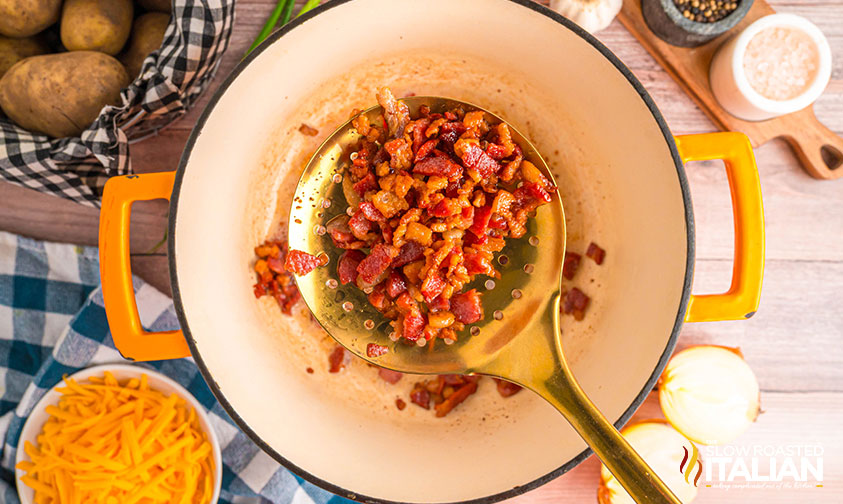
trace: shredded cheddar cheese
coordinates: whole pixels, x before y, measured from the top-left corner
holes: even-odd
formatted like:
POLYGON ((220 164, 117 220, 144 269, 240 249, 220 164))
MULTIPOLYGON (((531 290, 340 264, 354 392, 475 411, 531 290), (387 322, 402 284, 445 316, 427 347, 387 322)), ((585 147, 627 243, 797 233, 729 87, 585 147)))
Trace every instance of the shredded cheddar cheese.
POLYGON ((35 491, 34 503, 39 504, 61 504, 92 503, 115 504, 203 504, 211 501, 214 485, 214 464, 211 444, 199 423, 195 410, 183 399, 174 394, 168 396, 149 387, 146 375, 121 383, 108 371, 101 377, 90 377, 88 383, 79 383, 69 378, 64 379, 64 386, 56 389, 63 394, 58 404, 46 407, 46 411, 50 416, 36 440, 37 446, 26 441, 24 448, 31 461, 22 462, 16 467, 26 472, 21 481, 35 491))

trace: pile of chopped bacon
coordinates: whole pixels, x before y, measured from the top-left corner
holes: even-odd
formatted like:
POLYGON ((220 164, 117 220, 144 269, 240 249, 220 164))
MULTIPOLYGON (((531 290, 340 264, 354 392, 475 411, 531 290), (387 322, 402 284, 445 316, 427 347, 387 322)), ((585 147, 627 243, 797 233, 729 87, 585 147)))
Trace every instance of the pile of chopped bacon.
POLYGON ((422 106, 418 117, 411 119, 408 107, 384 88, 376 96, 384 111, 381 129, 359 114, 352 123, 362 138, 350 155, 351 165, 344 175, 343 188, 349 207, 347 214, 333 219, 326 228, 336 246, 346 250, 338 260, 337 271, 341 284, 353 283, 368 294, 370 303, 392 321, 395 336, 422 346, 438 337, 451 344, 465 325, 480 321, 484 315, 480 292, 462 289, 478 275, 500 277, 493 264, 493 254, 503 248, 507 237, 521 238, 526 232, 526 221, 535 209, 551 201, 555 188, 537 167, 523 158, 522 149, 513 141, 507 124, 490 124, 482 111, 453 110, 437 114, 422 106))
POLYGON ((258 258, 254 265, 254 270, 259 278, 254 286, 254 293, 257 298, 266 295, 270 295, 274 297, 285 314, 290 314, 292 306, 301 298, 294 277, 285 266, 286 262, 297 256, 296 251, 288 252, 288 245, 286 241, 267 241, 254 249, 258 258))

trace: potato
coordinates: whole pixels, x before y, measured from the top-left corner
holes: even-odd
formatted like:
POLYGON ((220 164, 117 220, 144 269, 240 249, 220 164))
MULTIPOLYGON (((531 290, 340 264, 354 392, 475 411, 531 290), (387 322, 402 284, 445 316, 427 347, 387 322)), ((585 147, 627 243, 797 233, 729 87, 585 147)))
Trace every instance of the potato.
POLYGON ((146 9, 150 11, 155 11, 167 13, 170 13, 172 9, 172 4, 171 0, 139 0, 140 5, 146 9))
POLYGON ((63 44, 69 51, 86 50, 97 51, 112 55, 118 54, 125 44, 129 36, 132 24, 133 14, 133 5, 131 0, 65 0, 61 18, 61 39, 63 44))
POLYGON ((161 46, 165 32, 170 20, 170 15, 158 12, 150 12, 135 19, 130 40, 124 52, 119 56, 119 60, 126 66, 130 79, 138 78, 143 62, 147 55, 156 50, 161 46))
POLYGON ((42 133, 58 138, 78 135, 92 123, 105 105, 120 103, 120 90, 128 84, 128 77, 122 64, 114 58, 102 53, 90 51, 70 52, 30 57, 15 64, 0 80, 0 107, 15 123, 28 130, 42 133))
POLYGON ((0 35, 17 38, 27 37, 37 34, 58 20, 61 12, 61 0, 0 0, 0 35))
POLYGON ((0 35, 0 79, 4 75, 6 71, 19 61, 28 57, 48 53, 50 48, 42 36, 38 36, 23 38, 11 38, 0 35))

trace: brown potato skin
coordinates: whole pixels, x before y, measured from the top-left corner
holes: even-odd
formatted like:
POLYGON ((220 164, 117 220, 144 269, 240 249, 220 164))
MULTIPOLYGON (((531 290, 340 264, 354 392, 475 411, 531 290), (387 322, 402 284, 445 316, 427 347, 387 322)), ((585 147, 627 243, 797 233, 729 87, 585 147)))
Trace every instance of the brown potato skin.
POLYGON ((135 19, 132 30, 132 34, 128 44, 119 59, 126 67, 130 80, 138 77, 144 60, 148 54, 160 48, 165 32, 170 20, 170 15, 159 12, 151 12, 142 15, 135 19))
POLYGON ((62 12, 60 33, 63 45, 70 51, 86 50, 102 52, 111 55, 116 55, 123 48, 130 34, 133 16, 133 4, 131 0, 65 0, 62 12))
POLYGON ((77 136, 93 122, 106 104, 120 104, 120 90, 128 84, 128 77, 122 64, 114 58, 102 53, 90 51, 71 52, 30 57, 15 64, 0 80, 0 108, 16 123, 25 129, 58 138, 77 136))
POLYGON ((61 0, 0 0, 0 35, 16 38, 29 37, 42 31, 59 19, 62 4, 61 0))
POLYGON ((152 11, 156 11, 166 13, 170 13, 172 9, 172 4, 171 0, 138 0, 138 3, 147 10, 152 11))
POLYGON ((0 35, 0 78, 17 62, 28 57, 44 54, 50 52, 50 48, 42 36, 36 36, 24 38, 11 38, 0 35))

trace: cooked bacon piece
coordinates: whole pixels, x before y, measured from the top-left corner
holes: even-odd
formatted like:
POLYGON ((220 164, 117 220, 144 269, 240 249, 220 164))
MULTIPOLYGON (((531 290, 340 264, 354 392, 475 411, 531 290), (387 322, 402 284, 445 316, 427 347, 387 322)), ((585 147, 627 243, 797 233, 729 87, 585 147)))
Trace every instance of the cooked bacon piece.
POLYGON ((425 158, 415 164, 412 169, 413 173, 430 176, 441 176, 451 180, 457 180, 461 175, 464 169, 458 164, 445 155, 436 155, 434 156, 425 158))
POLYGON ((403 293, 407 291, 407 284, 406 280, 402 274, 395 270, 394 270, 387 276, 385 291, 390 298, 396 298, 403 293))
POLYGON ((326 227, 327 231, 336 247, 346 249, 359 249, 364 247, 365 243, 356 239, 349 226, 349 222, 350 218, 346 215, 341 215, 331 220, 326 227))
POLYGON ((379 368, 378 371, 379 377, 388 383, 392 384, 396 384, 403 377, 403 373, 391 370, 384 368, 379 368))
POLYGON ((520 150, 516 144, 512 141, 511 132, 508 125, 505 123, 500 123, 494 127, 498 137, 496 145, 502 148, 503 152, 503 158, 509 157, 518 150, 520 150))
POLYGON ((345 349, 340 345, 336 345, 333 350, 329 356, 329 373, 337 373, 345 367, 345 359, 346 361, 345 349))
POLYGON ((417 242, 410 241, 402 245, 397 256, 393 259, 392 264, 393 267, 398 268, 422 258, 425 247, 417 242))
POLYGON ((384 149, 390 154, 390 167, 396 170, 405 170, 409 168, 413 161, 413 151, 411 146, 402 138, 396 138, 396 139, 389 141, 384 144, 384 149))
MULTIPOLYGON (((284 265, 286 270, 300 276, 306 275, 318 266, 323 265, 325 260, 305 252, 297 250, 290 250, 287 254, 284 265)), ((322 256, 326 258, 328 256, 322 256)))
POLYGON ((506 398, 516 394, 522 390, 522 387, 513 383, 501 379, 495 378, 498 393, 503 397, 506 398))
POLYGON ((489 236, 484 233, 479 237, 472 232, 465 235, 464 238, 464 243, 466 246, 479 245, 485 245, 489 243, 489 236))
POLYGON ((441 403, 435 406, 435 417, 443 417, 449 413, 455 407, 461 403, 477 390, 478 386, 476 381, 469 381, 469 382, 457 389, 441 403))
POLYGON ((462 208, 458 200, 450 198, 444 198, 432 208, 429 211, 430 215, 437 217, 447 217, 461 213, 462 208))
POLYGON ((386 190, 382 190, 373 195, 372 202, 377 209, 386 218, 390 218, 402 211, 407 210, 409 206, 408 202, 402 197, 391 191, 386 190))
POLYGON ((537 184, 544 189, 549 190, 553 187, 550 182, 534 164, 528 161, 523 161, 520 167, 523 180, 529 184, 537 184))
POLYGON ((374 222, 381 222, 385 221, 385 217, 380 212, 371 202, 363 201, 359 203, 359 209, 367 220, 374 222))
POLYGON ((491 276, 495 276, 496 272, 491 262, 493 255, 489 252, 483 251, 479 251, 475 249, 466 249, 464 253, 464 265, 468 274, 473 275, 482 274, 491 276))
POLYGON ((402 398, 397 398, 396 401, 396 406, 399 411, 403 411, 404 410, 406 406, 406 402, 401 399, 402 398))
POLYGON ((505 150, 502 146, 495 144, 488 144, 485 150, 486 154, 493 159, 497 161, 502 159, 507 156, 505 150))
POLYGON ((402 331, 401 336, 409 341, 414 342, 418 340, 421 336, 427 321, 426 316, 416 309, 405 314, 403 318, 402 331))
MULTIPOLYGON (((526 202, 534 203, 529 200, 535 200, 535 202, 540 202, 549 203, 552 199, 550 194, 540 183, 536 182, 537 183, 529 183, 515 190, 517 198, 522 205, 526 202)), ((535 205, 536 207, 541 205, 535 205)))
POLYGON ((366 353, 368 357, 373 358, 381 356, 388 353, 388 347, 374 343, 367 343, 366 353))
POLYGON ((374 173, 369 172, 364 178, 353 184, 353 189, 361 196, 365 195, 366 192, 374 190, 378 188, 378 185, 374 173))
POLYGON ((588 247, 586 252, 586 256, 592 258, 596 264, 600 265, 603 263, 605 256, 605 250, 600 247, 593 242, 591 242, 588 247))
POLYGON ((318 134, 318 130, 304 123, 303 122, 299 128, 299 131, 303 134, 307 136, 315 136, 318 134))
POLYGON ((385 287, 380 283, 374 287, 372 292, 368 294, 368 301, 374 308, 382 313, 386 313, 392 304, 385 292, 385 287))
POLYGON ((450 311, 450 300, 441 295, 428 302, 428 305, 431 309, 441 311, 439 312, 446 311, 450 311))
POLYGON ((437 271, 430 271, 428 275, 423 281, 420 289, 425 299, 428 303, 441 294, 447 284, 437 271))
POLYGON ((384 115, 388 128, 388 133, 391 138, 395 138, 400 137, 404 134, 404 130, 411 120, 408 106, 404 103, 396 99, 388 87, 382 87, 376 95, 378 103, 384 108, 384 115))
POLYGON ((479 292, 474 288, 469 291, 455 295, 450 300, 450 311, 454 314, 457 321, 467 325, 478 321, 483 318, 483 310, 481 296, 479 292))
POLYGON ((590 298, 577 288, 575 287, 568 292, 563 303, 562 310, 565 314, 572 314, 576 320, 583 320, 585 311, 590 303, 590 298))
POLYGON ((361 115, 359 110, 355 110, 351 113, 356 116, 352 121, 353 127, 357 130, 359 134, 365 137, 369 134, 371 129, 372 129, 367 117, 361 115))
MULTIPOLYGON (((425 133, 431 122, 430 117, 422 117, 414 121, 411 124, 413 136, 413 140, 412 149, 413 153, 417 153, 426 140, 426 136, 425 133)), ((417 161, 420 158, 416 158, 417 161)))
POLYGON ((506 162, 503 168, 498 175, 500 180, 506 183, 511 182, 518 171, 521 167, 523 160, 523 155, 521 149, 516 145, 514 150, 515 154, 515 158, 511 161, 506 162))
POLYGON ((482 111, 471 111, 464 114, 463 123, 467 128, 477 130, 478 134, 482 134, 488 131, 488 123, 484 120, 485 113, 482 111))
POLYGON ((349 220, 348 225, 356 239, 369 243, 377 236, 373 232, 375 229, 375 224, 364 216, 362 211, 358 210, 349 220))
POLYGON ((431 139, 422 144, 417 150, 414 160, 415 163, 419 163, 423 159, 429 155, 439 143, 439 139, 431 139))
POLYGON ((480 175, 481 179, 486 179, 491 175, 496 173, 501 169, 501 165, 481 148, 477 142, 465 139, 461 139, 454 146, 455 151, 462 160, 466 167, 474 170, 480 175))
POLYGON ((498 214, 492 214, 492 215, 489 221, 488 227, 494 229, 502 230, 506 230, 508 225, 506 218, 498 214))
POLYGON ((474 211, 473 223, 469 229, 472 233, 479 237, 485 236, 492 216, 492 209, 491 205, 478 208, 474 211))
POLYGON ((376 279, 388 269, 392 260, 398 255, 398 249, 391 245, 378 244, 374 246, 370 254, 357 265, 358 277, 364 282, 370 284, 374 284, 376 279))
POLYGON ((425 409, 430 409, 430 392, 420 383, 416 383, 410 394, 410 400, 415 404, 425 409))
POLYGON ((357 276, 358 276, 357 267, 361 261, 365 258, 365 254, 358 250, 346 250, 339 258, 337 266, 337 271, 340 283, 343 285, 356 282, 357 276))
POLYGON ((289 273, 285 265, 285 258, 288 252, 284 251, 284 258, 280 257, 269 257, 265 260, 265 264, 268 269, 277 274, 289 273))
POLYGON ((563 265, 563 277, 569 280, 572 280, 579 266, 581 258, 579 254, 572 252, 566 251, 564 260, 563 265))

